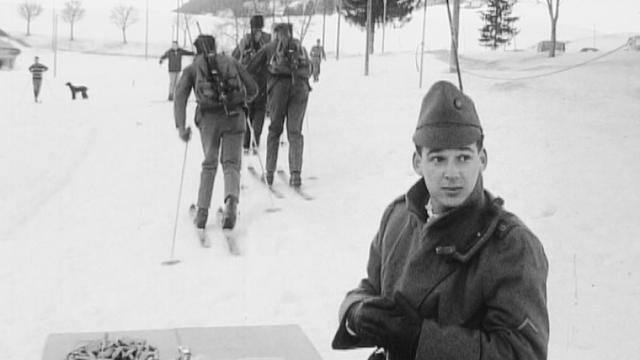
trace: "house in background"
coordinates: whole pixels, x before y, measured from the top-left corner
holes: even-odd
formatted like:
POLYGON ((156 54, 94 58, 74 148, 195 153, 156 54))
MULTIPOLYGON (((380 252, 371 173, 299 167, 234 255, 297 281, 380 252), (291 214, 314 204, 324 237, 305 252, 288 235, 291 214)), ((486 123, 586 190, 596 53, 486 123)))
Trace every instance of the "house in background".
POLYGON ((13 69, 17 56, 22 52, 18 47, 14 46, 10 40, 10 36, 4 31, 0 30, 0 69, 6 69, 10 70, 13 69))

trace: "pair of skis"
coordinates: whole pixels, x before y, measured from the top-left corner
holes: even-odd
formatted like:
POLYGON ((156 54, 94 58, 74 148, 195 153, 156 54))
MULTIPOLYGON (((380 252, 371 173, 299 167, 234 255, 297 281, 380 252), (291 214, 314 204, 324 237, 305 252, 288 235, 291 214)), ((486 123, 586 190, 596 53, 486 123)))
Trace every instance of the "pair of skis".
MULTIPOLYGON (((285 197, 283 193, 282 193, 272 185, 268 185, 264 179, 257 171, 254 167, 250 166, 248 168, 250 174, 259 182, 266 186, 268 189, 276 198, 281 199, 285 197)), ((304 199, 310 201, 315 199, 305 191, 299 186, 289 186, 293 191, 304 199)), ((277 170, 277 175, 285 184, 289 184, 289 180, 287 175, 284 170, 277 170)))
MULTIPOLYGON (((228 249, 231 254, 237 256, 241 254, 237 245, 236 236, 233 229, 226 229, 222 228, 223 220, 223 212, 222 208, 218 208, 216 212, 216 221, 217 225, 221 229, 227 245, 228 249)), ((196 232, 201 246, 207 248, 211 247, 211 240, 208 233, 206 228, 196 228, 196 232)), ((197 209, 195 204, 191 204, 189 209, 189 213, 193 221, 196 217, 197 209)))

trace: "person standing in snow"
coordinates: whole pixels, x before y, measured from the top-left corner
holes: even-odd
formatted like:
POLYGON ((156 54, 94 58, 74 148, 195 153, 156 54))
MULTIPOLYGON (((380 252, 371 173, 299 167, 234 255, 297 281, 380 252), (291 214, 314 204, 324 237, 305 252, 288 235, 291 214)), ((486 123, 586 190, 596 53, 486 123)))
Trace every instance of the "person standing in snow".
POLYGON ((549 336, 549 324, 546 294, 548 263, 542 244, 520 219, 502 207, 503 201, 484 190, 482 174, 487 164, 487 153, 483 146, 483 132, 473 101, 449 82, 441 81, 434 84, 424 97, 413 139, 416 150, 413 156, 413 166, 420 179, 402 196, 393 201, 384 211, 378 232, 371 242, 366 276, 356 288, 347 293, 339 312, 339 326, 332 343, 334 350, 378 346, 377 358, 393 360, 428 359, 546 359, 549 336))
POLYGON ((171 49, 167 50, 159 59, 159 64, 162 64, 164 60, 168 58, 169 86, 169 90, 168 101, 173 101, 177 80, 182 69, 182 56, 192 56, 195 54, 193 52, 179 48, 177 41, 173 41, 171 49))
POLYGON ((274 28, 275 40, 265 46, 255 54, 248 64, 247 69, 251 74, 257 74, 265 67, 268 73, 267 88, 267 105, 271 120, 267 141, 266 172, 266 181, 270 186, 273 182, 274 173, 276 169, 280 139, 286 119, 287 136, 289 141, 289 157, 290 185, 294 187, 301 187, 301 173, 304 141, 302 133, 302 126, 307 104, 310 88, 308 80, 310 74, 308 53, 305 48, 301 45, 300 41, 292 37, 291 23, 279 23, 274 28))
MULTIPOLYGON (((246 66, 254 55, 262 48, 271 41, 271 34, 262 31, 264 24, 264 20, 262 15, 254 15, 250 20, 251 32, 245 36, 234 50, 231 56, 240 61, 242 65, 246 66)), ((249 116, 249 120, 254 131, 256 146, 259 146, 266 112, 267 94, 266 96, 267 80, 267 73, 266 68, 262 68, 254 75, 259 88, 259 94, 254 101, 248 104, 249 116)), ((251 132, 246 130, 243 147, 246 153, 251 146, 251 132)))
POLYGON ((316 44, 312 47, 310 52, 312 72, 313 77, 313 81, 316 82, 319 80, 320 69, 320 65, 322 60, 326 60, 326 55, 323 47, 321 44, 320 39, 317 39, 316 44))
POLYGON ((47 71, 48 67, 44 65, 39 62, 39 58, 37 55, 34 59, 34 63, 29 68, 30 73, 31 71, 32 76, 33 90, 34 96, 34 100, 36 103, 40 101, 38 98, 40 93, 43 77, 43 73, 47 71))
POLYGON ((177 85, 174 106, 175 123, 181 139, 186 142, 190 140, 191 130, 186 124, 186 104, 192 90, 195 94, 197 103, 195 114, 195 123, 200 132, 204 156, 197 202, 197 214, 194 222, 197 228, 205 228, 208 216, 218 162, 222 164, 224 176, 224 194, 223 229, 231 229, 235 227, 240 188, 240 176, 243 138, 246 126, 243 108, 245 102, 253 100, 258 92, 257 85, 251 76, 238 61, 223 54, 216 54, 216 46, 215 37, 208 35, 200 35, 194 42, 197 53, 193 63, 187 66, 177 85))

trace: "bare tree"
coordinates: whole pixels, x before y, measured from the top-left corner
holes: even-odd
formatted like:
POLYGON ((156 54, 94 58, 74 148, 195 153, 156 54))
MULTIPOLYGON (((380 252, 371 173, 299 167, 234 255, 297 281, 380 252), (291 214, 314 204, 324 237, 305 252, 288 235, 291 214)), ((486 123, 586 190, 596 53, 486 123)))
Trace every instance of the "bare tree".
POLYGON ((139 20, 138 16, 138 12, 136 8, 130 5, 119 5, 114 7, 111 11, 110 20, 121 30, 123 38, 123 43, 126 44, 127 43, 126 32, 127 28, 131 25, 135 23, 139 20))
POLYGON ((313 17, 315 15, 317 6, 318 4, 318 0, 309 0, 305 5, 303 14, 300 18, 300 21, 299 39, 302 44, 309 28, 313 17))
MULTIPOLYGON (((456 72, 458 64, 457 63, 457 59, 459 47, 459 40, 460 6, 460 0, 453 0, 453 8, 451 11, 451 47, 449 63, 449 72, 456 72)), ((425 5, 426 7, 426 0, 425 5)))
POLYGON ((555 57, 556 49, 556 39, 557 41, 556 34, 557 24, 559 12, 559 8, 560 0, 545 0, 548 10, 550 18, 551 24, 551 46, 549 54, 549 57, 555 57))
POLYGON ((31 35, 30 30, 30 26, 32 19, 38 16, 42 13, 42 7, 39 3, 32 1, 24 1, 18 5, 18 11, 21 16, 27 21, 27 30, 26 34, 27 36, 31 35))
POLYGON ((64 21, 70 24, 70 40, 73 41, 74 39, 74 24, 82 18, 85 14, 85 10, 82 6, 82 2, 79 0, 70 0, 65 3, 65 7, 62 11, 62 17, 64 21))

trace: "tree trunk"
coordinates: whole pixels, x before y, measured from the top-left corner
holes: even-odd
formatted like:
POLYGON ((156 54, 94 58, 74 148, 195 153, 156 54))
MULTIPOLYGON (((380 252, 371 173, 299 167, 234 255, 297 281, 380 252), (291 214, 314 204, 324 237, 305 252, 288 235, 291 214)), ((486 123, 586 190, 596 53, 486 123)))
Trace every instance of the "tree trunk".
POLYGON ((459 29, 460 7, 460 0, 453 0, 453 5, 451 21, 451 48, 449 62, 449 68, 450 72, 457 72, 457 60, 459 45, 459 29))
POLYGON ((338 6, 338 14, 336 36, 336 60, 339 60, 340 44, 340 34, 341 16, 340 9, 338 6))
POLYGON ((369 54, 373 54, 374 52, 374 47, 375 41, 374 43, 375 33, 375 25, 373 19, 371 21, 369 32, 370 34, 368 38, 369 42, 369 54))
POLYGON ((74 22, 70 22, 70 41, 73 41, 74 39, 74 22))
POLYGON ((235 43, 236 45, 239 44, 239 24, 238 15, 237 17, 234 13, 235 32, 235 43))
POLYGON ((551 49, 550 47, 549 57, 555 57, 556 53, 556 23, 557 22, 552 19, 551 24, 551 49))
POLYGON ((324 2, 323 3, 323 17, 322 34, 322 45, 324 48, 325 44, 325 35, 326 17, 326 8, 324 2))
POLYGON ((122 28, 123 44, 127 44, 126 31, 126 27, 124 27, 122 28))
POLYGON ((27 17, 27 31, 26 35, 28 36, 32 35, 30 33, 30 17, 27 17))

